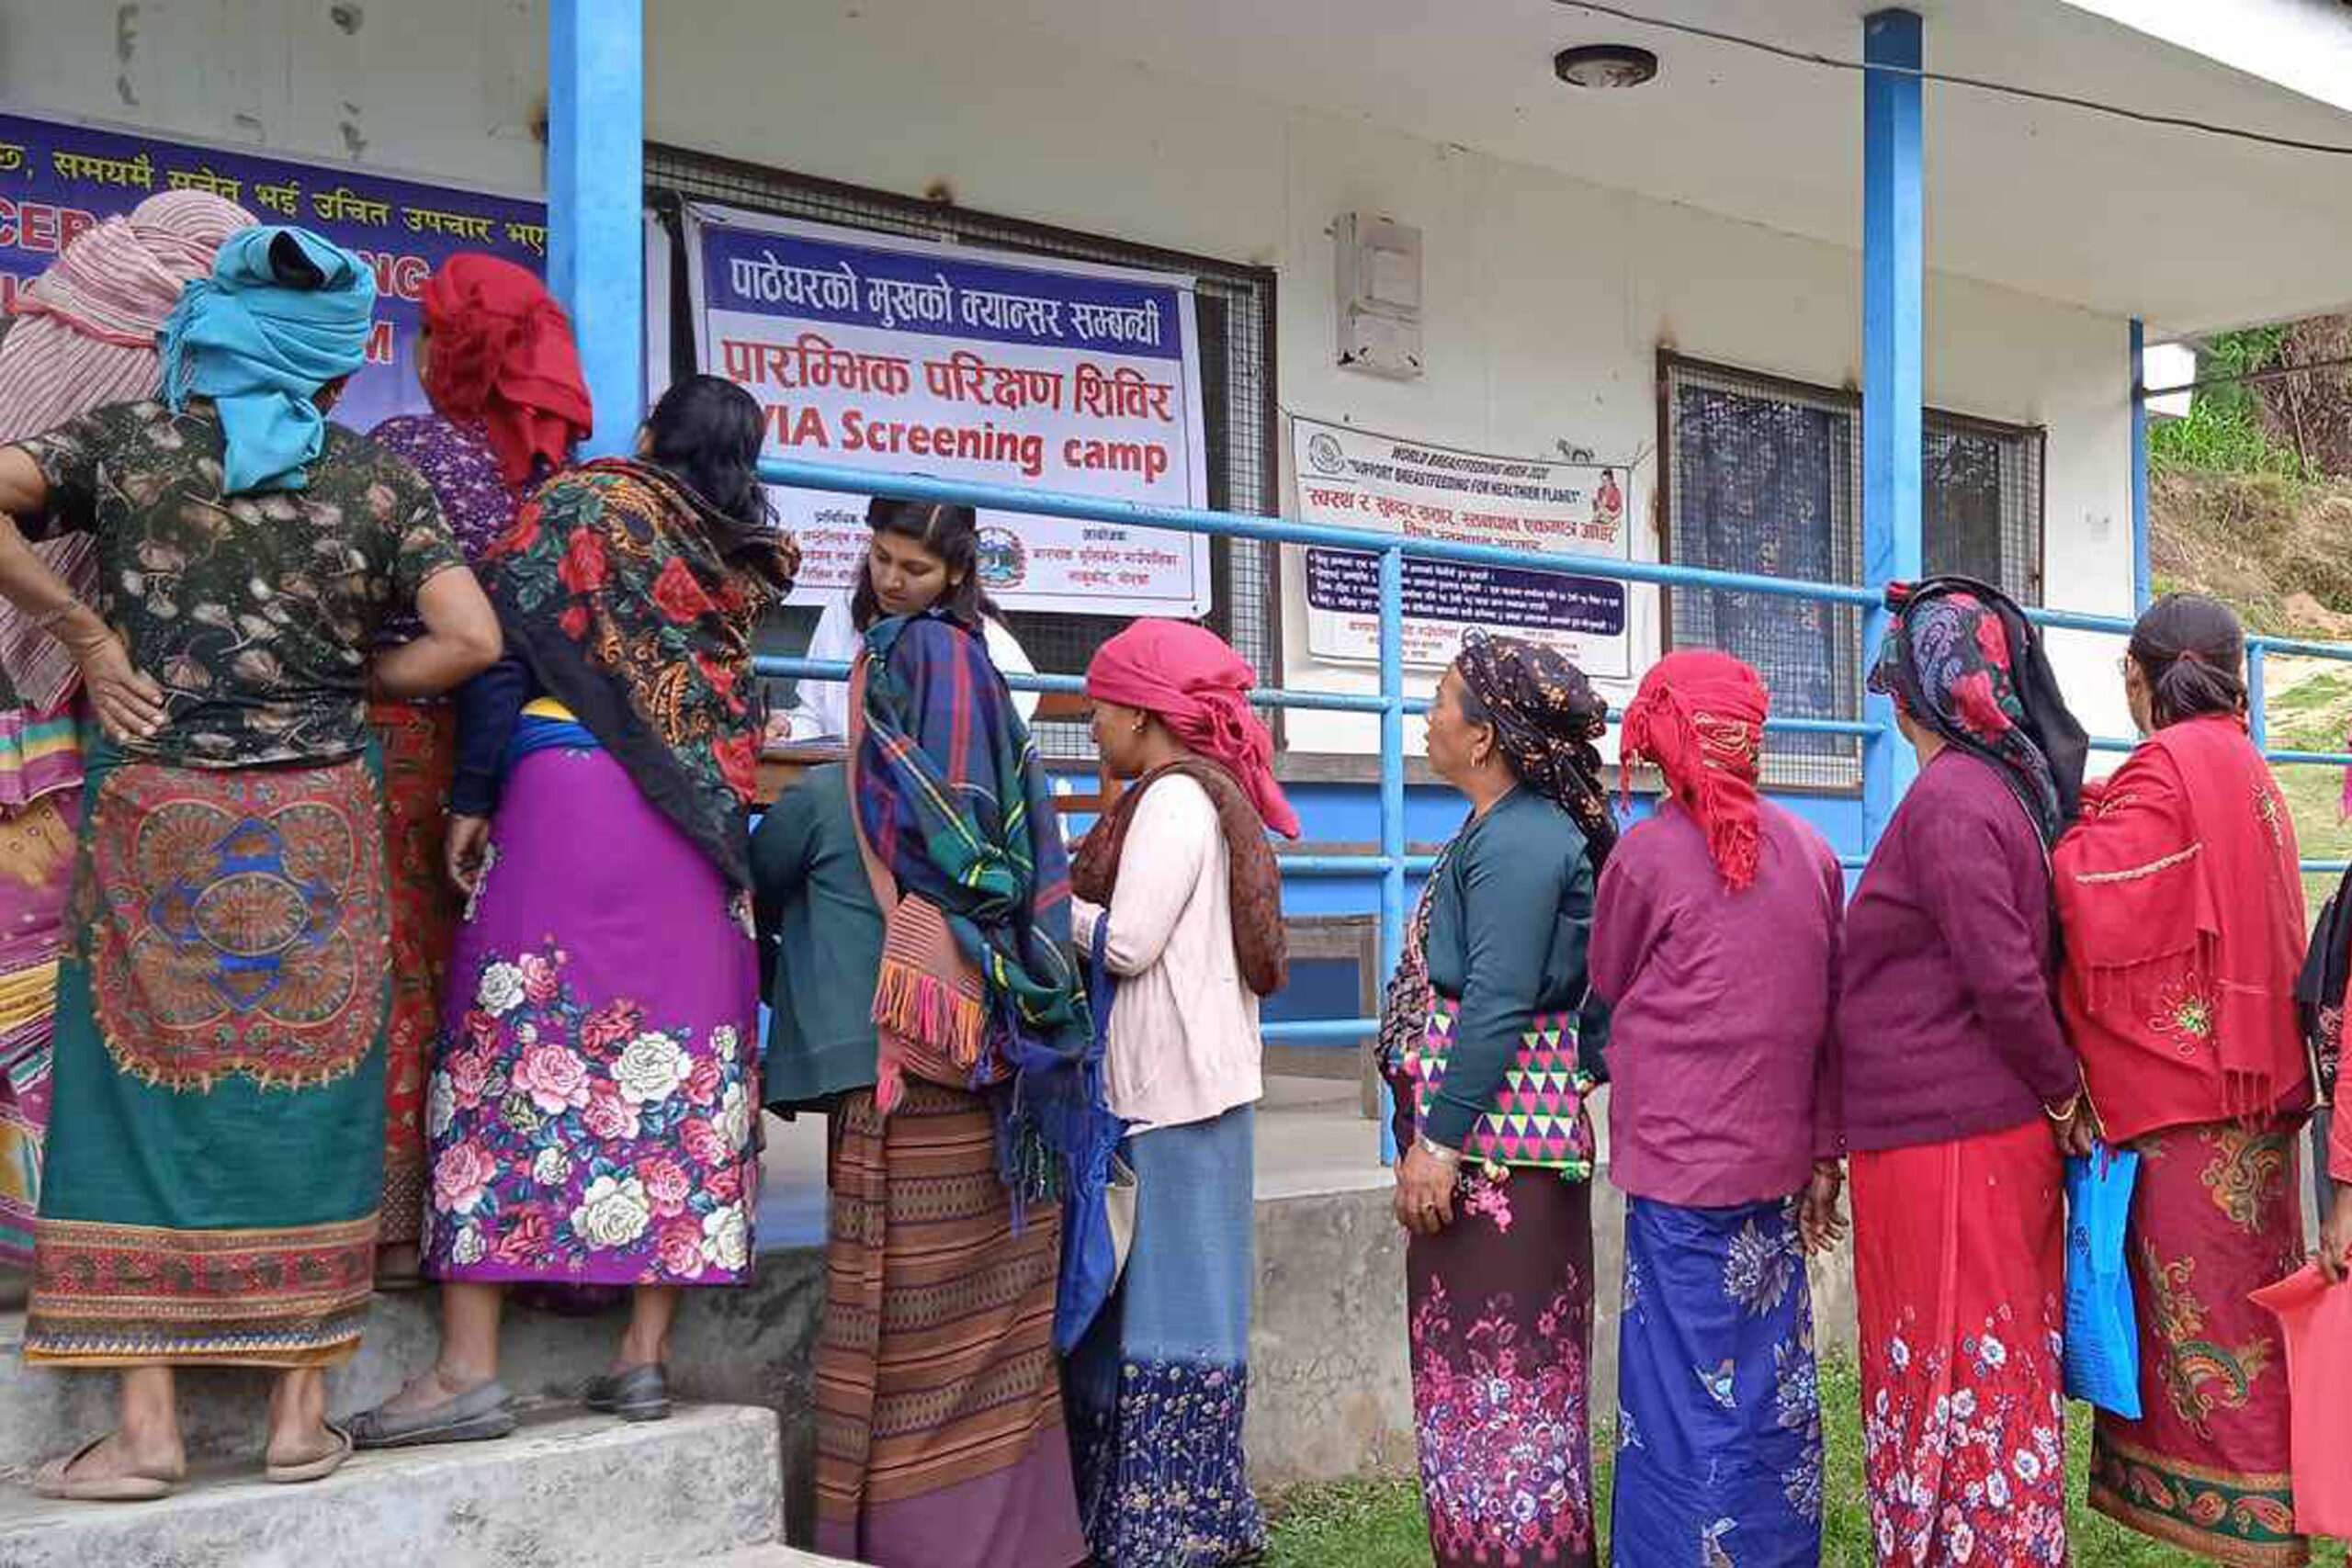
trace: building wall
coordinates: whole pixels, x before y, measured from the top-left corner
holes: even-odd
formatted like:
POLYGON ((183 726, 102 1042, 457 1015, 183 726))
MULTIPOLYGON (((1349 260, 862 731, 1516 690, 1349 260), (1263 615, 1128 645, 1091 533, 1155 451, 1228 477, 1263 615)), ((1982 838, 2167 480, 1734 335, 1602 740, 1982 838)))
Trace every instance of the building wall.
MULTIPOLYGON (((649 6, 650 130, 658 140, 906 194, 943 188, 967 206, 1276 268, 1280 281, 1279 400, 1284 409, 1430 441, 1506 454, 1550 454, 1559 441, 1637 466, 1636 506, 1655 496, 1657 348, 1834 386, 1857 380, 1860 355, 1858 254, 1352 122, 1169 78, 1142 62, 1075 54, 1051 36, 993 26, 987 9, 885 0, 823 7, 748 0, 670 0, 649 6), (1385 212, 1424 231, 1427 375, 1413 383, 1386 383, 1336 368, 1331 219, 1357 208, 1385 212)), ((406 0, 399 6, 259 0, 65 8, 41 0, 0 0, 0 97, 20 107, 527 190, 541 183, 534 121, 544 100, 543 5, 528 0, 406 0)), ((1927 396, 1939 407, 2048 428, 2046 577, 2052 604, 2115 614, 2129 610, 2128 400, 2122 321, 1941 276, 1928 289, 1927 396)), ((2124 732, 2109 639, 2060 638, 2061 672, 2095 731, 2124 732)), ((1300 713, 1290 719, 1294 750, 1369 752, 1377 734, 1369 717, 1300 713)), ((1371 671, 1309 661, 1301 617, 1291 617, 1284 652, 1288 684, 1371 688, 1371 671)), ((1627 103, 1626 184, 1638 184, 1640 105, 1627 103)), ((1654 647, 1656 606, 1642 593, 1635 625, 1654 647)))

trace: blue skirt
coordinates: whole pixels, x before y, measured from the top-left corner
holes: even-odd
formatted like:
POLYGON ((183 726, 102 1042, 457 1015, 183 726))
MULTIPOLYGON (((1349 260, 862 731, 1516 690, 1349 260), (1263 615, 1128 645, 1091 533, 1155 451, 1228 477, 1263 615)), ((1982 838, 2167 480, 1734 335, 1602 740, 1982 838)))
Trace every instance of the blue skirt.
POLYGON ((1823 1450, 1809 1290, 1792 1199, 1724 1208, 1694 1208, 1629 1197, 1625 1230, 1626 1269, 1620 1348, 1620 1408, 1612 1513, 1612 1554, 1628 1563, 1696 1563, 1710 1568, 1812 1568, 1820 1562, 1823 1450))
POLYGON ((1244 1105, 1204 1122, 1149 1130, 1131 1136, 1121 1148, 1137 1180, 1136 1232, 1120 1284, 1065 1367, 1065 1383, 1080 1512, 1093 1555, 1103 1568, 1214 1568, 1263 1549, 1265 1522, 1246 1479, 1242 1436, 1248 1380, 1247 1352, 1254 1263, 1254 1107, 1244 1105))

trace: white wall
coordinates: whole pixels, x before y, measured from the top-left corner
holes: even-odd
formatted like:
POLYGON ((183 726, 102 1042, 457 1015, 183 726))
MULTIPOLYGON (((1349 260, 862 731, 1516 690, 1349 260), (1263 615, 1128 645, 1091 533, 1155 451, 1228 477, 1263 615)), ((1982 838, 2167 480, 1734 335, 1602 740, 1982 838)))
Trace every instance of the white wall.
MULTIPOLYGON (((991 26, 989 9, 886 0, 820 6, 769 0, 650 0, 650 131, 658 140, 911 195, 944 184, 963 205, 1278 269, 1281 403, 1286 409, 1439 443, 1503 453, 1548 454, 1559 439, 1621 460, 1655 444, 1657 347, 1836 386, 1860 375, 1858 254, 1367 126, 1172 80, 1138 62, 1078 55, 1049 36, 991 26), (1351 208, 1384 211, 1424 231, 1427 376, 1388 384, 1335 368, 1330 220, 1351 208)), ((127 43, 112 6, 0 0, 0 98, 27 108, 119 119, 178 132, 525 188, 539 184, 530 120, 543 96, 542 7, 524 0, 425 0, 339 7, 294 0, 219 0, 137 7, 127 43)), ((2117 614, 2130 607, 2127 367, 2122 322, 1962 280, 1936 277, 1928 288, 1928 398, 1956 411, 2049 427, 2047 581, 2052 604, 2117 614)), ((2064 639, 2061 669, 2094 729, 2122 732, 2109 639, 2064 639)), ((1295 750, 1369 750, 1369 719, 1297 713, 1290 730, 1295 750)), ((1285 651, 1289 684, 1370 687, 1368 671, 1313 666, 1295 618, 1285 651)), ((1656 491, 1654 456, 1636 479, 1644 513, 1656 491)), ((1639 145, 1623 156, 1628 184, 1639 183, 1639 145)))

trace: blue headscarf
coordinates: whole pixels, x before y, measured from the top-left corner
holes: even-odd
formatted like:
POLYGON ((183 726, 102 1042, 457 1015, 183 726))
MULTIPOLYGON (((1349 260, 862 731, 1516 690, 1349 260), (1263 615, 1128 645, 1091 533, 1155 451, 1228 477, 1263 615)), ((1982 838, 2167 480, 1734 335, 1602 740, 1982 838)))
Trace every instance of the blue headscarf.
POLYGON ((210 276, 191 281, 158 332, 164 401, 177 413, 191 394, 210 397, 218 407, 226 442, 225 493, 306 487, 305 467, 319 455, 324 438, 324 416, 312 400, 319 388, 363 366, 377 292, 372 269, 356 254, 300 228, 267 226, 244 229, 220 245, 210 276))

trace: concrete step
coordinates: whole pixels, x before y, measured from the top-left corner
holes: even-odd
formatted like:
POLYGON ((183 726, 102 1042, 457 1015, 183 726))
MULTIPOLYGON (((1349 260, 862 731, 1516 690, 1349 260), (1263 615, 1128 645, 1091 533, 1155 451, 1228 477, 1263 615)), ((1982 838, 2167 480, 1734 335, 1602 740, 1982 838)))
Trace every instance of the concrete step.
POLYGON ((767 1568, 817 1562, 798 1555, 750 1555, 778 1541, 782 1509, 778 1425, 774 1411, 742 1406, 683 1406, 669 1421, 634 1425, 577 1415, 535 1418, 514 1436, 496 1442, 358 1455, 333 1478, 308 1485, 273 1486, 259 1477, 257 1458, 205 1463, 174 1496, 148 1505, 96 1505, 39 1500, 19 1483, 0 1488, 0 1568, 658 1568, 717 1562, 767 1568))
POLYGON ((821 1557, 786 1546, 773 1545, 745 1549, 718 1556, 683 1560, 663 1568, 837 1568, 848 1560, 821 1557))

